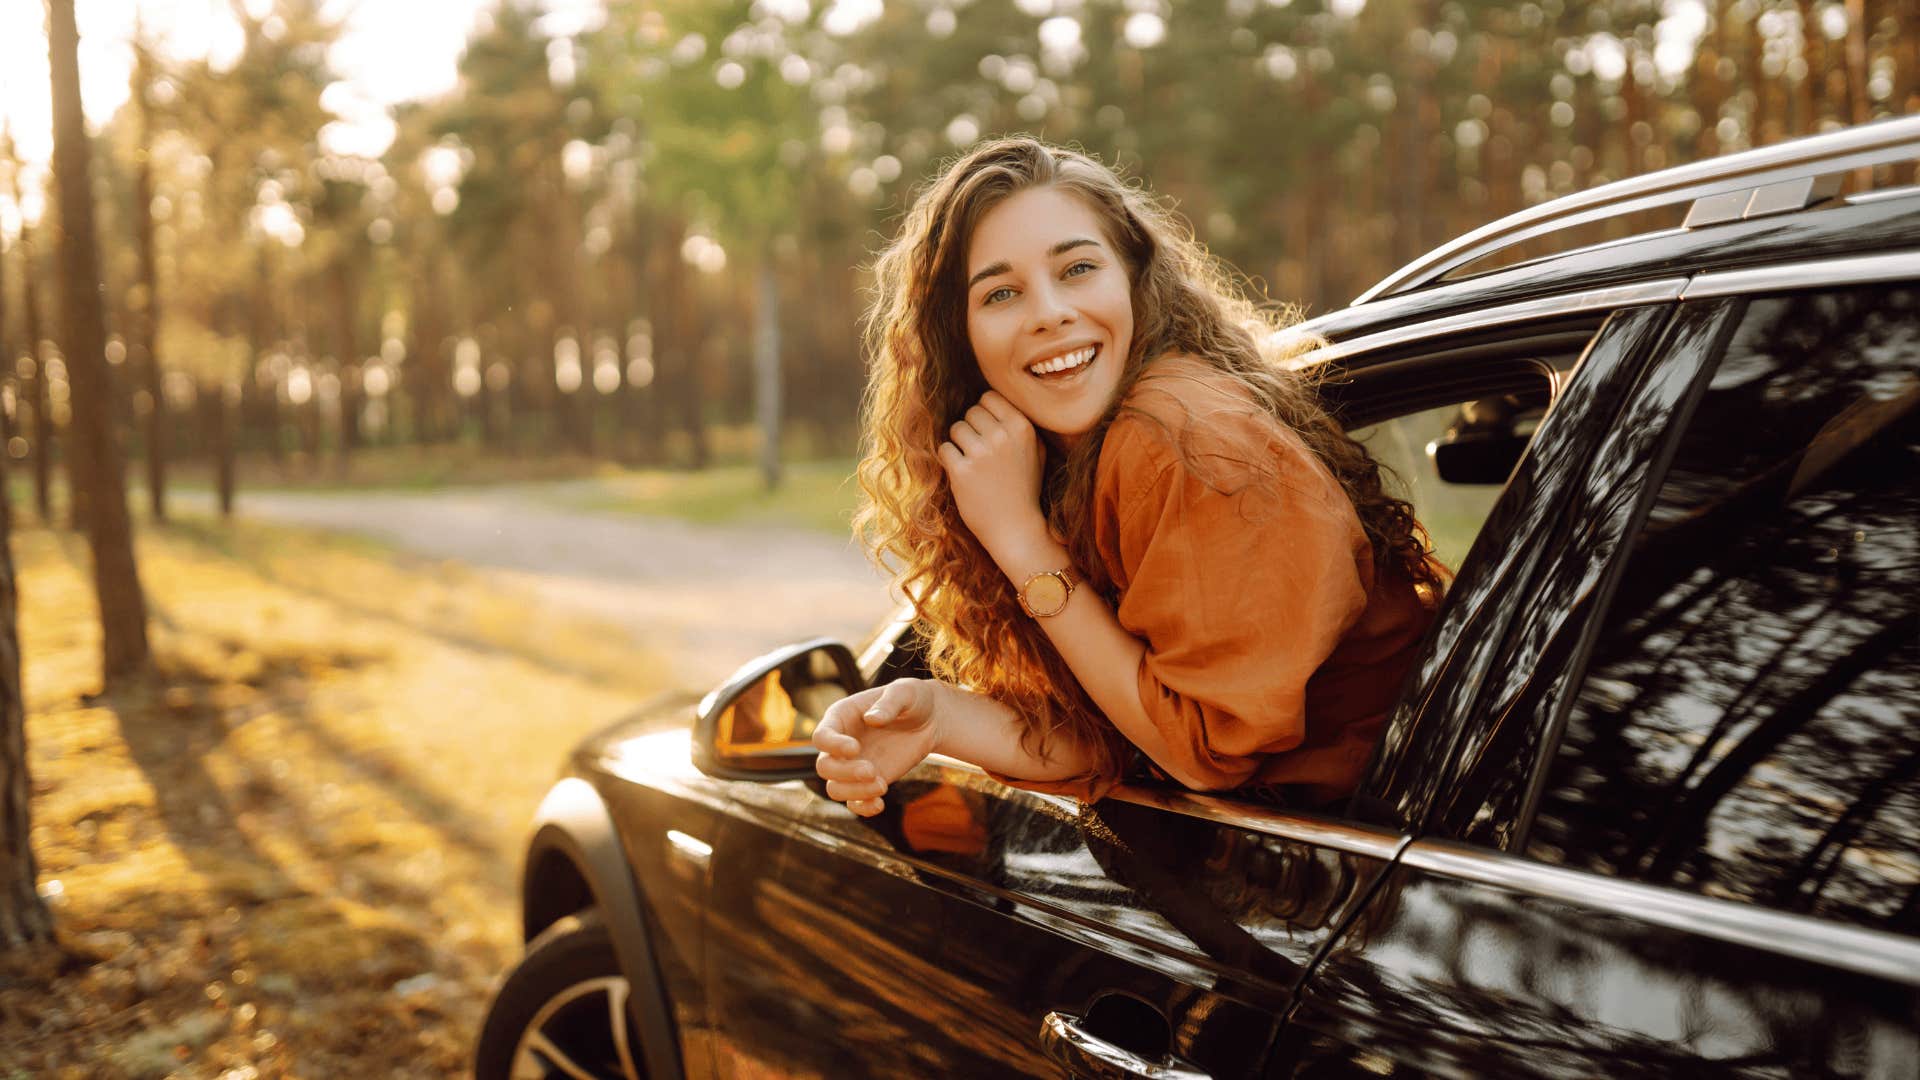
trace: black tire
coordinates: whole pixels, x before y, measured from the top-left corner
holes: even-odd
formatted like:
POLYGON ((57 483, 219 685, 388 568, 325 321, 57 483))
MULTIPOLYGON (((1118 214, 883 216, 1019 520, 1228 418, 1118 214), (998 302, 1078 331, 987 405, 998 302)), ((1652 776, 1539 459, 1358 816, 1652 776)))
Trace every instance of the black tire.
POLYGON ((598 911, 589 910, 562 919, 530 942, 523 959, 505 977, 488 1008, 477 1043, 475 1080, 526 1080, 585 1076, 608 1080, 647 1080, 630 1003, 631 985, 619 967, 609 931, 598 911))

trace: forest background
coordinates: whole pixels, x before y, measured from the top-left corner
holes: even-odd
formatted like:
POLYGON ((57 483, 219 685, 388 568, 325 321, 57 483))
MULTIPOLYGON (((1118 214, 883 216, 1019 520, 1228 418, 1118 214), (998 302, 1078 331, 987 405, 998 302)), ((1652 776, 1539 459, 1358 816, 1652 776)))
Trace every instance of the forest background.
MULTIPOLYGON (((50 69, 10 64, 0 79, 0 112, 26 124, 24 80, 53 81, 51 129, 0 131, 0 533, 20 561, 0 566, 0 1075, 413 1075, 461 1070, 490 983, 514 955, 513 870, 523 825, 570 734, 688 687, 664 657, 457 566, 234 517, 251 492, 298 487, 357 493, 573 477, 599 485, 573 501, 712 523, 746 504, 844 538, 863 368, 858 336, 871 260, 923 179, 981 137, 1020 130, 1081 147, 1153 186, 1258 293, 1313 314, 1332 310, 1425 249, 1502 215, 1608 180, 1920 108, 1920 0, 1626 0, 1483 3, 1470 0, 512 0, 444 5, 466 34, 450 89, 367 111, 341 72, 358 8, 345 0, 93 0, 44 0, 50 69), (101 69, 127 75, 109 114, 81 116, 80 86, 101 69), (196 50, 154 29, 190 6, 220 28, 196 50)), ((0 55, 15 56, 41 24, 8 13, 0 55)))
MULTIPOLYGON (((128 25, 132 85, 125 104, 98 124, 95 178, 116 414, 134 458, 203 458, 221 451, 340 471, 363 447, 458 442, 521 456, 563 452, 698 469, 713 460, 715 426, 751 425, 774 436, 753 441, 801 455, 850 454, 863 371, 857 337, 868 263, 919 182, 966 145, 995 132, 1024 131, 1087 148, 1169 197, 1207 245, 1274 299, 1324 313, 1431 246, 1505 213, 1611 179, 1910 109, 1920 80, 1920 6, 1906 0, 1621 0, 1607 3, 1317 0, 831 0, 616 0, 561 17, 509 2, 476 18, 452 91, 391 109, 391 142, 374 156, 329 107, 343 99, 331 64, 347 6, 311 0, 232 0, 239 46, 216 58, 167 56, 128 25)), ((5 243, 3 393, 12 461, 39 480, 58 457, 68 409, 61 345, 47 316, 57 218, 45 168, 11 166, 0 146, 0 241, 5 243)))

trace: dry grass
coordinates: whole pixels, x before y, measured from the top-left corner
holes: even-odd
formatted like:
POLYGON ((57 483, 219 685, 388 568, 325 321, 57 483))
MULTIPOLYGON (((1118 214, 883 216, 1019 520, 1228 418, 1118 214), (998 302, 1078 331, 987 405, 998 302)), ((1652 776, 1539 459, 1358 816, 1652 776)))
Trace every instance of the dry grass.
POLYGON ((483 590, 460 568, 402 559, 372 547, 282 530, 191 524, 147 529, 139 540, 142 572, 153 609, 156 674, 112 695, 96 696, 98 643, 82 543, 39 528, 16 535, 36 850, 62 946, 0 964, 0 1077, 365 1077, 462 1075, 490 983, 517 954, 515 877, 526 822, 572 740, 660 691, 659 678, 616 633, 543 614, 522 599, 483 590))

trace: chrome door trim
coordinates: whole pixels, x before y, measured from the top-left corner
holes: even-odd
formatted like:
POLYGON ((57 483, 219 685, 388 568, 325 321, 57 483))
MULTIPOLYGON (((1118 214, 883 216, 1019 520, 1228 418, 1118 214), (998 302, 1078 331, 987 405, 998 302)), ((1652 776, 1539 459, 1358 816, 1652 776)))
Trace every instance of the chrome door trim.
MULTIPOLYGON (((1323 346, 1302 358, 1302 366, 1315 365, 1361 353, 1410 344, 1433 338, 1568 315, 1679 300, 1691 278, 1679 276, 1625 285, 1605 287, 1472 310, 1373 333, 1323 346)), ((1293 332, 1312 333, 1311 323, 1293 328, 1293 332)))
POLYGON ((1161 1062, 1149 1061, 1118 1045, 1089 1032, 1079 1017, 1052 1010, 1043 1019, 1038 1038, 1043 1051, 1054 1060, 1068 1067, 1070 1075, 1085 1077, 1089 1080, 1213 1080, 1209 1073, 1170 1054, 1161 1062))
POLYGON ((710 865, 713 849, 711 845, 695 837, 676 829, 668 829, 665 834, 670 854, 700 871, 706 871, 710 865))
MULTIPOLYGON (((1393 830, 1181 790, 1123 784, 1110 791, 1105 798, 1174 813, 1225 826, 1384 860, 1395 859, 1411 838, 1393 830)), ((987 776, 985 770, 961 760, 933 754, 927 760, 947 769, 987 776)), ((1056 802, 1069 813, 1077 804, 1074 799, 1028 791, 1034 797, 1056 802)))
POLYGON ((1318 816, 1229 800, 1214 796, 1168 789, 1123 785, 1110 792, 1107 798, 1188 816, 1212 823, 1386 861, 1392 860, 1406 845, 1409 839, 1396 831, 1318 816))
POLYGON ((1737 902, 1565 868, 1451 841, 1424 839, 1409 843, 1401 859, 1406 866, 1456 879, 1518 892, 1728 942, 1765 950, 1920 988, 1920 941, 1891 933, 1841 925, 1737 902))
POLYGON ((1691 300, 1732 295, 1745 295, 1805 288, 1848 285, 1911 279, 1920 281, 1920 251, 1898 252, 1789 263, 1746 269, 1702 272, 1694 277, 1683 290, 1681 300, 1691 300))

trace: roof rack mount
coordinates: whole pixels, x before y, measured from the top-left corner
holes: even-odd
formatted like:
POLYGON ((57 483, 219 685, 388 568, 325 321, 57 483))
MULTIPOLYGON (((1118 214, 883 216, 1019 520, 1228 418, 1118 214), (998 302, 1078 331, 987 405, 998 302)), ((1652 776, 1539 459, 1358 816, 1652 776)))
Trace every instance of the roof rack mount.
POLYGON ((1690 201, 1694 202, 1684 226, 1689 228, 1803 209, 1836 195, 1841 175, 1850 170, 1920 158, 1920 115, 1884 120, 1675 167, 1574 193, 1502 218, 1428 253, 1392 274, 1355 299, 1356 305, 1410 292, 1433 283, 1463 265, 1556 230, 1690 201))

